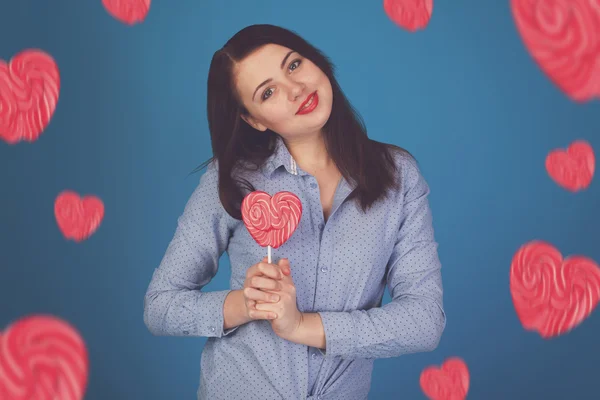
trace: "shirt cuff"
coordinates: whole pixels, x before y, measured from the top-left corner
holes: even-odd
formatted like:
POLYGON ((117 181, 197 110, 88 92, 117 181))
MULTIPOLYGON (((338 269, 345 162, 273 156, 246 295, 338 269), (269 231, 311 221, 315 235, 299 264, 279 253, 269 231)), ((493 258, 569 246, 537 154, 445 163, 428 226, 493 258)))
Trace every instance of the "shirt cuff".
POLYGON ((198 332, 198 336, 207 337, 220 337, 228 335, 234 332, 239 327, 237 326, 225 330, 223 329, 224 323, 224 304, 226 296, 233 290, 222 290, 220 291, 213 291, 203 292, 199 299, 198 310, 199 316, 197 326, 198 332))
POLYGON ((346 312, 318 312, 321 317, 325 333, 326 347, 325 352, 321 353, 327 356, 342 356, 351 354, 355 346, 356 337, 354 321, 350 313, 346 312))

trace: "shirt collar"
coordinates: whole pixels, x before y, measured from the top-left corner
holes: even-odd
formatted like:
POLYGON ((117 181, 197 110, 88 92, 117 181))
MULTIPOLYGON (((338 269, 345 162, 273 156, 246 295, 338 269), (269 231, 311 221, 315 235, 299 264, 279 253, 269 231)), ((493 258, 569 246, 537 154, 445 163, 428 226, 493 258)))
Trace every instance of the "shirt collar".
MULTIPOLYGON (((271 178, 274 171, 283 166, 289 174, 304 176, 309 174, 298 166, 295 161, 280 135, 276 135, 276 142, 274 151, 271 156, 268 157, 261 168, 262 172, 267 178, 271 178)), ((340 192, 343 197, 344 199, 357 185, 349 183, 342 175, 340 185, 340 192)))
POLYGON ((269 179, 277 168, 284 166, 287 172, 294 175, 307 175, 308 173, 299 168, 280 135, 276 135, 276 142, 273 154, 267 158, 263 165, 262 170, 263 174, 269 179))

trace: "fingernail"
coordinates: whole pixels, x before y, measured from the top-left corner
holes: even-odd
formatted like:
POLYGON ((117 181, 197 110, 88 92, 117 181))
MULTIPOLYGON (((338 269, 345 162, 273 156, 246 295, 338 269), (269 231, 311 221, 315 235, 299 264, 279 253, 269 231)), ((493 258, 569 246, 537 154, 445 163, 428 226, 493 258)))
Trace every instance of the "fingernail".
POLYGON ((274 295, 272 297, 271 295, 271 300, 275 302, 279 301, 279 296, 275 295, 274 295))

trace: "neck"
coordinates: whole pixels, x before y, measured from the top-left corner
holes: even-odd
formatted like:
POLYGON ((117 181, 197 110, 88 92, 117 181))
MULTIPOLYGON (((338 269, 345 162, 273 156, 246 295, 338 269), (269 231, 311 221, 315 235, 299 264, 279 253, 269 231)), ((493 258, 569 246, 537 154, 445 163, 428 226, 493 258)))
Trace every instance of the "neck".
POLYGON ((308 172, 316 172, 330 167, 334 164, 333 161, 327 152, 324 139, 320 133, 299 138, 283 139, 290 153, 298 165, 304 170, 308 172))

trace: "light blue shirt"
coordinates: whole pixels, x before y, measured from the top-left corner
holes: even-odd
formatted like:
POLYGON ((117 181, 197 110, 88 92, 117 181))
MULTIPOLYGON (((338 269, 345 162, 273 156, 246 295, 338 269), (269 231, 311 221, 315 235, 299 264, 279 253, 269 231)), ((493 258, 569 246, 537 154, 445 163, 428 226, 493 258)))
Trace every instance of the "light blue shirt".
POLYGON ((209 165, 179 218, 177 228, 159 267, 155 269, 145 297, 144 321, 151 333, 157 335, 208 337, 201 359, 198 399, 207 400, 261 399, 363 400, 368 398, 374 359, 396 357, 410 353, 430 351, 436 348, 446 324, 443 308, 441 274, 428 199, 429 189, 414 160, 405 155, 396 155, 402 182, 400 191, 391 190, 388 198, 378 202, 365 214, 354 200, 345 201, 353 188, 343 177, 336 190, 331 215, 325 223, 317 180, 297 165, 280 137, 276 150, 259 170, 245 172, 244 176, 258 189, 273 195, 280 191, 291 191, 301 199, 303 210, 299 226, 288 241, 280 247, 272 250, 273 263, 286 256, 289 260, 297 295, 297 307, 302 312, 318 312, 322 318, 326 339, 325 351, 281 339, 273 332, 269 321, 257 320, 223 331, 223 304, 230 290, 208 291, 202 290, 216 274, 220 257, 227 251, 231 266, 230 289, 242 289, 247 269, 267 256, 267 250, 256 243, 241 220, 233 219, 223 208, 218 195, 218 168, 214 162, 209 165), (382 306, 382 298, 386 284, 393 300, 382 306))

